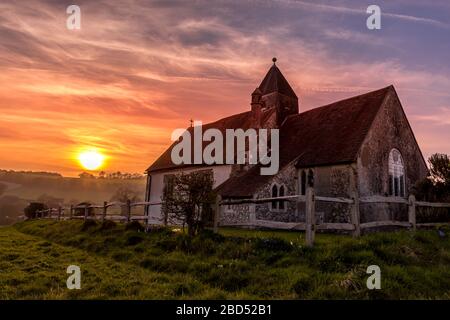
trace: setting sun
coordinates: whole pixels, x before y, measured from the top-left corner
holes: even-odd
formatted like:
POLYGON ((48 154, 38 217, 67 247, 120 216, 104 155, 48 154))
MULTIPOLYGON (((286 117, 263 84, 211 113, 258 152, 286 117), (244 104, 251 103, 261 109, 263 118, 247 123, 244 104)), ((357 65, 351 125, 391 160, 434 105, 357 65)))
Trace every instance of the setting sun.
POLYGON ((102 166, 104 160, 104 156, 98 152, 96 151, 87 151, 79 154, 78 159, 81 164, 85 169, 90 170, 95 170, 102 166))

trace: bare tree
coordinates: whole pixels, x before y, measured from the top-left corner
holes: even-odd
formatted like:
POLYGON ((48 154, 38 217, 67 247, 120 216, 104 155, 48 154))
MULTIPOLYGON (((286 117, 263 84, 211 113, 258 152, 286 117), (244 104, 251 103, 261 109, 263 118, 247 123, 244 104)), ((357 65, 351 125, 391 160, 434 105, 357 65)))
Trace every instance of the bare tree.
POLYGON ((132 202, 137 202, 141 201, 140 199, 139 192, 128 187, 119 187, 111 198, 111 201, 127 202, 129 200, 132 202))
POLYGON ((176 174, 168 176, 166 180, 162 202, 162 209, 165 220, 186 224, 188 227, 188 232, 189 236, 193 236, 203 229, 207 221, 211 219, 212 215, 212 205, 215 200, 215 195, 213 191, 213 178, 211 170, 203 170, 185 174, 176 174))

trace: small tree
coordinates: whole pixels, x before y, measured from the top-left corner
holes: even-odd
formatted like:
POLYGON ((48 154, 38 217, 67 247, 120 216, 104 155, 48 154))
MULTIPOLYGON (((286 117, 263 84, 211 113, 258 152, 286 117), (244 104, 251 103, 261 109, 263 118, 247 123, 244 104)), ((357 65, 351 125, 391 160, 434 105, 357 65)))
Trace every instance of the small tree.
MULTIPOLYGON (((444 154, 433 154, 428 160, 430 171, 430 176, 422 180, 417 182, 413 191, 418 200, 436 202, 450 202, 450 160, 448 156, 444 154)), ((439 221, 448 223, 449 219, 450 208, 419 207, 417 214, 418 219, 422 222, 435 222, 439 221)))
POLYGON ((95 179, 95 176, 92 174, 85 172, 83 172, 78 175, 80 179, 95 179))
POLYGON ((119 187, 111 198, 111 201, 117 201, 125 203, 128 199, 132 202, 139 202, 140 200, 139 192, 136 191, 127 187, 119 187))
POLYGON ((162 202, 162 209, 165 221, 181 222, 187 225, 188 229, 188 235, 193 236, 203 229, 207 221, 211 218, 212 206, 215 200, 215 195, 213 191, 213 178, 211 170, 198 171, 187 174, 176 174, 169 176, 165 184, 162 202))
POLYGON ((430 167, 430 171, 432 179, 436 183, 442 183, 445 185, 450 186, 450 159, 447 154, 442 154, 436 153, 431 156, 428 160, 430 167))
POLYGON ((32 219, 36 218, 37 216, 37 211, 44 210, 48 209, 47 208, 44 203, 32 202, 25 208, 24 209, 24 213, 27 218, 32 219))
POLYGON ((418 198, 423 200, 432 201, 450 201, 450 158, 445 154, 440 154, 436 153, 431 156, 428 160, 429 166, 430 176, 418 182, 415 187, 415 193, 418 198))

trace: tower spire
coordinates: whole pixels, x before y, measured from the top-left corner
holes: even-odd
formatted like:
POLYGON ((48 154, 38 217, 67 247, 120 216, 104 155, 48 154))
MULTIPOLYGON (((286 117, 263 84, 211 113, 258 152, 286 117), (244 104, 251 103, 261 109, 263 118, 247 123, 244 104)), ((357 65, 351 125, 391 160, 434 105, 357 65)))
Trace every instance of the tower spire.
POLYGON ((294 91, 276 64, 278 58, 274 57, 272 59, 273 64, 265 76, 258 88, 257 92, 256 91, 252 94, 253 110, 256 106, 255 101, 258 100, 258 105, 265 109, 275 108, 277 113, 277 122, 279 126, 289 114, 298 114, 299 110, 298 103, 298 98, 294 91))

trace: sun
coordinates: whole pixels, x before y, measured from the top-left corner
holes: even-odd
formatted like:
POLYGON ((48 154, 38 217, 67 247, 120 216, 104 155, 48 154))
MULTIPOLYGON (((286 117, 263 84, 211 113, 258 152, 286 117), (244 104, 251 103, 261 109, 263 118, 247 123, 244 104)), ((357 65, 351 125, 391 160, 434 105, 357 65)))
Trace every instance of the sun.
POLYGON ((103 163, 104 159, 104 156, 100 153, 96 151, 86 151, 79 154, 78 159, 80 163, 85 169, 90 170, 95 170, 101 167, 103 163))

